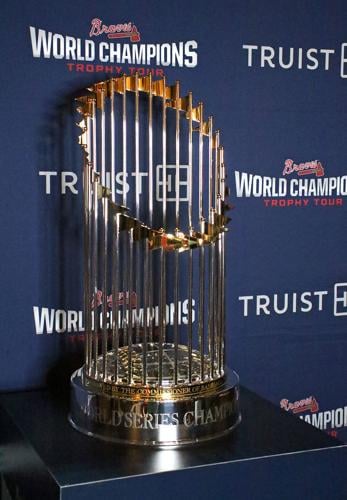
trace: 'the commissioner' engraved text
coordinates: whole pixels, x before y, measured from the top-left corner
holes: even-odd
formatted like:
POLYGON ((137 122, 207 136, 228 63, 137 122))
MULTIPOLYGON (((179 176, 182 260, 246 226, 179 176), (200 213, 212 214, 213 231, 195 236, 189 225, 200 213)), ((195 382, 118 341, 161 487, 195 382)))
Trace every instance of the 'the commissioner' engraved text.
POLYGON ((140 397, 157 400, 158 398, 163 399, 178 399, 183 397, 208 393, 216 389, 224 383, 224 377, 218 380, 214 380, 200 384, 178 387, 167 388, 155 387, 136 387, 121 385, 116 385, 105 382, 94 380, 85 375, 85 385, 92 390, 94 390, 117 397, 129 398, 140 397))

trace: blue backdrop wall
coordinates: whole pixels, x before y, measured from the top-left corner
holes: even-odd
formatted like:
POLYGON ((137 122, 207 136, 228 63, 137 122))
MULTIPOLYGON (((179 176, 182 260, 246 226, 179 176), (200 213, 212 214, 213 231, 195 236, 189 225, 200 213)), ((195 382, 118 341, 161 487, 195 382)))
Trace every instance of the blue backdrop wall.
POLYGON ((242 383, 277 404, 342 439, 347 439, 346 357, 347 353, 347 227, 346 115, 347 71, 347 5, 345 1, 218 0, 214 2, 176 0, 172 2, 126 0, 96 2, 89 0, 51 2, 6 0, 3 5, 4 24, 1 33, 1 154, 2 158, 1 221, 1 264, 2 270, 0 388, 4 391, 44 386, 52 376, 61 385, 67 384, 67 375, 79 362, 83 345, 81 231, 81 180, 82 156, 76 140, 74 97, 90 83, 125 72, 153 70, 155 76, 164 73, 169 81, 181 80, 183 92, 192 89, 204 102, 222 131, 233 206, 231 229, 227 239, 227 311, 228 363, 239 372, 242 383), (131 59, 131 45, 181 44, 189 53, 182 63, 173 66, 167 57, 137 62, 131 59), (111 62, 107 34, 91 33, 92 19, 100 19, 104 24, 135 23, 141 40, 118 39, 121 49, 111 62))

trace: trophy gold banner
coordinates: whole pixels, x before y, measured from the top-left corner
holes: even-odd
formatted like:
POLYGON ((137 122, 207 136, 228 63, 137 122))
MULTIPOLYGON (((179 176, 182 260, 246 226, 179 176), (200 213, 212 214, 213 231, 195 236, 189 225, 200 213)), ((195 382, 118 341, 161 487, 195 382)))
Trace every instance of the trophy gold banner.
POLYGON ((110 440, 146 445, 171 446, 193 443, 221 436, 233 429, 240 422, 238 376, 225 366, 225 238, 227 215, 224 154, 219 131, 213 129, 213 117, 205 119, 203 103, 194 106, 192 93, 180 96, 180 82, 168 87, 165 78, 154 81, 151 74, 142 78, 137 74, 112 79, 93 85, 78 100, 78 110, 82 117, 80 143, 84 152, 83 192, 84 196, 84 276, 85 364, 71 376, 72 394, 70 421, 75 428, 87 434, 110 440))

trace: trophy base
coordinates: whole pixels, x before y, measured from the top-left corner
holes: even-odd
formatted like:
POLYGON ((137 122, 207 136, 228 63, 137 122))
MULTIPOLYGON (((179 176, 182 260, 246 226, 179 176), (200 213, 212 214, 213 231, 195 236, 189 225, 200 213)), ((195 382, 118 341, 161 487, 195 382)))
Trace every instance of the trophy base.
POLYGON ((186 389, 191 395, 185 397, 182 393, 173 398, 168 399, 163 395, 156 399, 147 395, 144 388, 133 388, 132 394, 107 394, 97 386, 93 387, 88 381, 82 367, 71 376, 71 406, 69 420, 73 427, 82 433, 108 441, 120 442, 130 444, 163 447, 174 447, 202 442, 220 437, 234 429, 241 420, 239 405, 239 380, 237 374, 231 370, 228 374, 227 380, 204 392, 192 395, 191 387, 186 389))

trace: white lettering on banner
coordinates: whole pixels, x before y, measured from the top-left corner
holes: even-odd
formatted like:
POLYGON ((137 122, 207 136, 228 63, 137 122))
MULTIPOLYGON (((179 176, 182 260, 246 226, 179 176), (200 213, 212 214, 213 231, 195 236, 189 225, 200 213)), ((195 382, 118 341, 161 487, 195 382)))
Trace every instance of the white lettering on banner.
MULTIPOLYGON (((77 183, 78 179, 77 174, 73 172, 63 171, 59 174, 60 179, 61 189, 61 194, 67 194, 67 189, 74 194, 78 194, 77 188, 75 187, 77 183)), ((52 193, 52 181, 54 177, 58 177, 58 172, 54 171, 39 171, 38 175, 44 177, 45 177, 45 193, 49 195, 52 193)))
MULTIPOLYGON (((45 184, 45 193, 50 196, 54 190, 54 185, 59 182, 59 192, 63 195, 71 193, 77 195, 79 190, 77 188, 78 178, 77 174, 71 171, 60 171, 62 172, 43 170, 38 171, 39 176, 44 178, 45 184)), ((176 184, 175 179, 176 169, 176 165, 167 164, 167 202, 176 202, 176 194, 175 190, 176 184)), ((188 201, 188 165, 180 165, 180 178, 179 182, 180 194, 180 201, 184 202, 188 201)), ((129 174, 127 173, 124 181, 123 172, 118 172, 115 177, 116 193, 121 195, 124 189, 127 194, 130 190, 130 185, 128 181, 129 174)), ((148 172, 131 172, 130 174, 135 180, 140 195, 144 194, 144 182, 148 176, 148 172)), ((162 176, 162 165, 157 165, 156 171, 157 175, 156 186, 156 201, 162 202, 162 189, 163 185, 162 176)), ((111 175, 109 171, 106 174, 106 186, 111 188, 111 175)))
POLYGON ((47 194, 51 194, 51 177, 53 176, 57 176, 58 174, 57 172, 53 171, 39 171, 38 175, 41 176, 45 176, 45 193, 47 194))
MULTIPOLYGON (((244 295, 237 297, 242 306, 242 313, 244 317, 248 317, 252 315, 259 316, 280 315, 285 314, 308 313, 312 311, 316 311, 321 312, 327 307, 327 297, 329 293, 327 290, 321 290, 317 291, 309 291, 285 293, 269 295, 265 294, 253 295, 244 295)), ((336 317, 347 315, 347 282, 334 284, 333 305, 333 315, 336 317)))
POLYGON ((66 331, 69 332, 76 332, 84 330, 83 323, 83 318, 82 311, 78 311, 70 310, 66 311, 61 309, 58 310, 46 308, 40 308, 34 305, 33 309, 36 334, 44 334, 42 333, 52 334, 53 332, 62 333, 66 331))
POLYGON ((51 334, 53 332, 54 318, 54 314, 52 314, 53 309, 49 310, 48 308, 43 308, 33 307, 36 334, 43 334, 44 330, 47 334, 51 334))
POLYGON ((198 43, 194 40, 158 44, 134 44, 106 42, 97 43, 91 40, 84 40, 70 36, 51 32, 30 26, 30 35, 32 50, 32 54, 34 58, 51 58, 61 60, 85 61, 92 62, 96 60, 114 64, 134 64, 193 68, 197 66, 198 62, 198 43))
POLYGON ((246 51, 247 57, 247 67, 253 67, 257 66, 266 69, 274 69, 278 68, 286 70, 306 70, 313 71, 321 69, 328 71, 335 69, 334 61, 339 57, 339 76, 345 80, 347 77, 347 43, 342 42, 339 55, 337 49, 331 48, 323 48, 281 47, 283 46, 274 47, 266 45, 259 45, 243 44, 242 49, 246 51))
POLYGON ((268 177, 264 177, 243 172, 235 171, 235 175, 236 197, 243 197, 283 197, 287 195, 287 180, 282 178, 268 177))
POLYGON ((82 41, 80 38, 76 38, 69 36, 64 36, 60 34, 54 34, 45 30, 30 27, 30 33, 33 57, 38 58, 42 57, 47 58, 63 59, 64 58, 68 60, 91 61, 95 60, 95 43, 90 40, 85 40, 82 48, 82 41))
POLYGON ((264 197, 273 198, 284 197, 288 194, 293 197, 341 196, 347 196, 347 175, 337 177, 315 178, 308 179, 306 178, 294 178, 289 180, 282 178, 271 177, 256 175, 244 172, 235 171, 235 188, 237 197, 264 197))
POLYGON ((332 429, 336 428, 347 427, 347 406, 345 406, 340 408, 334 409, 312 414, 305 415, 301 415, 300 418, 306 422, 322 430, 332 429))
POLYGON ((61 175, 62 175, 61 184, 62 194, 66 194, 66 190, 68 187, 70 191, 75 194, 79 194, 77 190, 74 186, 76 185, 78 179, 76 174, 73 172, 62 172, 61 175), (70 179, 70 180, 67 179, 71 178, 70 179))
MULTIPOLYGON (((176 169, 176 165, 168 164, 166 166, 166 195, 167 193, 166 201, 170 202, 170 201, 174 202, 176 199, 176 189, 175 191, 176 184, 175 179, 176 169)), ((189 165, 180 165, 179 167, 181 176, 179 182, 179 200, 182 202, 188 201, 188 173, 189 165), (182 170, 184 176, 182 176, 182 170)), ((162 201, 163 183, 163 165, 157 165, 156 200, 160 202, 162 201)))
POLYGON ((323 311, 323 297, 327 295, 328 291, 317 291, 311 292, 307 291, 299 294, 299 301, 297 293, 289 293, 269 295, 257 295, 239 296, 239 301, 243 302, 243 316, 246 317, 250 315, 251 311, 255 313, 257 316, 274 314, 281 315, 288 312, 296 313, 298 310, 302 312, 310 312, 314 307, 319 311, 323 311))
POLYGON ((341 53, 340 72, 340 77, 343 78, 347 78, 347 71, 345 71, 345 66, 347 62, 347 58, 345 54, 347 47, 347 43, 342 43, 341 48, 341 53))
POLYGON ((334 285, 334 315, 337 316, 346 316, 347 314, 347 283, 338 283, 334 285))
MULTIPOLYGON (((336 53, 335 49, 323 48, 310 48, 306 49, 302 48, 287 47, 287 48, 281 46, 277 47, 262 45, 255 45, 243 44, 241 48, 247 52, 247 66, 252 67, 257 65, 261 68, 281 68, 287 70, 294 68, 299 70, 306 69, 311 71, 316 70, 322 67, 327 72, 332 66, 333 55, 336 53)), ((344 72, 344 65, 347 60, 344 55, 346 43, 341 45, 341 63, 340 76, 344 78, 347 76, 344 72)))
MULTIPOLYGON (((33 306, 34 321, 36 334, 42 334, 63 333, 67 332, 71 333, 84 332, 83 311, 67 310, 33 306)), ((189 304, 188 299, 178 302, 178 324, 188 324, 189 304)), ((157 327, 159 323, 159 305, 152 308, 148 308, 147 317, 148 322, 153 320, 157 327)), ((173 303, 166 305, 166 321, 167 325, 173 325, 175 317, 175 308, 173 303)), ((132 325, 138 321, 140 325, 143 325, 144 315, 144 310, 140 308, 138 314, 136 307, 132 311, 132 325)), ((119 327, 123 326, 124 322, 128 323, 129 317, 129 311, 125 310, 125 314, 120 310, 118 316, 118 321, 119 327)), ((108 311, 106 319, 106 327, 109 328, 112 321, 112 311, 108 311)), ((192 321, 194 324, 195 318, 195 301, 193 298, 192 303, 192 321)), ((102 325, 103 319, 102 312, 98 316, 100 325, 102 325)))

